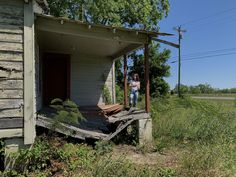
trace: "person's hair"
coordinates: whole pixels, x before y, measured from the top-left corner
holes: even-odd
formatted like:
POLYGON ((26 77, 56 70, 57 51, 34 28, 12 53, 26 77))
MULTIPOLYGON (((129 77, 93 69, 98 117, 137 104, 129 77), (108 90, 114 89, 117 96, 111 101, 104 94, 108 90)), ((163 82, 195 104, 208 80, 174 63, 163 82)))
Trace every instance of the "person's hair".
POLYGON ((136 80, 134 81, 139 81, 139 75, 136 73, 133 74, 133 79, 136 75, 136 80))

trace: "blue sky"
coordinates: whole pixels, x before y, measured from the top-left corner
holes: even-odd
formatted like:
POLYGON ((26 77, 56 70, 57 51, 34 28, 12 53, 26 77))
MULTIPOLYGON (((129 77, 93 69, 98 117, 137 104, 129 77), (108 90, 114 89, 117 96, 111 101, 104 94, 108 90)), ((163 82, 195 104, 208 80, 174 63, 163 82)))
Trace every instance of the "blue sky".
MULTIPOLYGON (((177 34, 172 27, 187 23, 182 27, 188 31, 184 35, 182 42, 182 50, 183 60, 186 59, 200 57, 200 54, 195 54, 191 56, 183 56, 188 54, 226 49, 228 50, 205 53, 203 57, 211 55, 220 55, 222 56, 207 58, 195 59, 191 61, 182 61, 182 76, 181 83, 188 85, 196 85, 202 83, 208 83, 216 88, 229 88, 236 87, 236 0, 170 0, 171 8, 168 17, 164 19, 160 22, 160 31, 163 32, 175 33, 176 35, 172 37, 159 37, 162 39, 168 40, 177 43, 177 34), (232 56, 231 53, 235 53, 232 56)), ((166 79, 172 88, 177 84, 178 63, 171 64, 171 76, 166 79)), ((162 47, 171 49, 172 53, 169 62, 176 60, 178 55, 178 50, 174 48, 161 44, 162 47)))

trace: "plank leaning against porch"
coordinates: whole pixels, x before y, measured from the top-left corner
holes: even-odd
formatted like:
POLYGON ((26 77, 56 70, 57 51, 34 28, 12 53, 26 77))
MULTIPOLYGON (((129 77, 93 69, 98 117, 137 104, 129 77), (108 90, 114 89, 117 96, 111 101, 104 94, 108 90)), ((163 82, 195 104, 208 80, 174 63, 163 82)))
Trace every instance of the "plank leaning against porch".
POLYGON ((15 137, 22 137, 23 121, 23 62, 23 41, 24 13, 24 1, 14 0, 1 0, 0 3, 0 138, 15 137))

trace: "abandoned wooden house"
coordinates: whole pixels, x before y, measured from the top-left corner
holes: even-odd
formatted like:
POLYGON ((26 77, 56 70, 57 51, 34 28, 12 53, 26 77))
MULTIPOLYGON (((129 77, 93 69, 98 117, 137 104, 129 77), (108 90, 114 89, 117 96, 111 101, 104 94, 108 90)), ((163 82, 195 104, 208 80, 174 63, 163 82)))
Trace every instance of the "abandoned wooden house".
MULTIPOLYGON (((90 24, 63 18, 58 18, 44 14, 47 9, 47 5, 38 0, 1 0, 0 3, 0 139, 5 139, 6 151, 13 151, 17 149, 22 145, 30 145, 34 143, 36 132, 36 125, 46 127, 51 123, 47 115, 37 114, 48 105, 53 98, 67 99, 68 98, 72 100, 82 108, 88 119, 84 126, 80 125, 79 127, 64 124, 62 125, 73 130, 74 132, 73 136, 81 139, 94 138, 108 140, 114 137, 123 129, 134 121, 138 121, 140 141, 151 140, 152 128, 150 116, 149 75, 148 45, 151 38, 166 34, 162 33, 90 24), (115 81, 115 61, 124 57, 125 64, 127 54, 144 46, 145 58, 145 86, 146 92, 145 96, 146 110, 140 110, 132 112, 128 112, 122 111, 117 114, 103 117, 95 116, 90 112, 95 112, 94 106, 100 106, 101 110, 104 103, 102 95, 102 88, 105 84, 110 91, 113 104, 116 104, 115 81), (115 122, 119 123, 117 130, 113 132, 106 132, 102 131, 102 127, 115 122), (99 117, 99 121, 94 120, 99 117)), ((127 79, 124 79, 124 90, 125 98, 124 103, 127 104, 127 79)), ((124 78, 127 77, 126 63, 124 66, 124 78)), ((66 133, 59 130, 56 131, 66 133)))

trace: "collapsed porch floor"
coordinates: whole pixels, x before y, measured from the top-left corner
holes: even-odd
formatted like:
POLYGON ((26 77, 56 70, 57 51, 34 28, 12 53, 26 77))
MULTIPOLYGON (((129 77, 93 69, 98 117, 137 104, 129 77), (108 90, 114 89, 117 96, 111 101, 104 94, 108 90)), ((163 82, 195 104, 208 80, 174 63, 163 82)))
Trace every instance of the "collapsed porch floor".
POLYGON ((136 109, 132 109, 128 111, 122 111, 116 114, 109 116, 105 116, 98 107, 85 107, 80 110, 85 120, 79 123, 80 124, 76 124, 58 123, 55 127, 55 122, 53 118, 53 110, 50 108, 45 108, 40 111, 37 116, 37 120, 36 122, 37 126, 43 127, 61 133, 65 135, 84 140, 90 138, 94 139, 107 140, 107 141, 112 139, 128 126, 135 121, 142 119, 147 119, 151 116, 143 110, 136 109))

